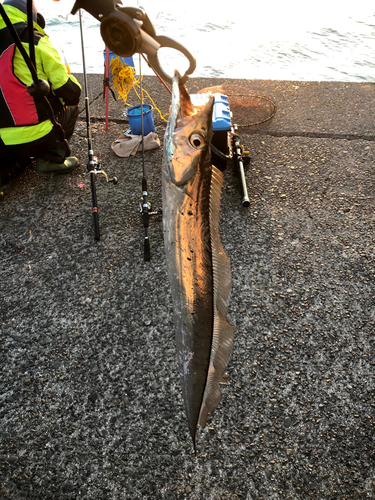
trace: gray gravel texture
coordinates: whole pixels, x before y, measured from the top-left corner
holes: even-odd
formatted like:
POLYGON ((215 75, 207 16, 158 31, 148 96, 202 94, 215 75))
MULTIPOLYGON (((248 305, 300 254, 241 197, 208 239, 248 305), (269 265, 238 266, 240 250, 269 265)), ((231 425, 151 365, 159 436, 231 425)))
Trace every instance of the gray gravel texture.
MULTIPOLYGON (((230 162, 225 173, 220 230, 223 244, 231 260, 233 281, 229 318, 236 326, 234 349, 228 365, 229 378, 221 402, 198 437, 198 454, 195 460, 186 422, 178 377, 170 294, 165 265, 161 214, 153 216, 149 227, 152 261, 143 262, 143 231, 140 214, 142 158, 119 159, 110 148, 110 143, 127 129, 121 102, 110 102, 110 130, 104 131, 100 75, 89 75, 94 150, 108 174, 119 177, 116 186, 97 179, 101 240, 95 242, 92 227, 90 181, 84 163, 88 160, 84 111, 70 145, 83 164, 70 175, 38 178, 33 165, 3 188, 0 198, 0 324, 1 328, 0 397, 0 498, 18 500, 128 499, 293 500, 375 499, 374 452, 374 272, 375 197, 374 84, 325 83, 191 79, 189 91, 225 82, 246 86, 275 100, 278 110, 272 121, 252 128, 240 127, 240 136, 252 159, 246 173, 252 205, 242 208, 237 175, 230 162)), ((161 208, 161 148, 145 154, 150 197, 154 210, 161 208)), ((153 76, 144 82, 163 113, 168 112, 169 94, 153 76)), ((164 125, 154 111, 158 134, 163 141, 164 125)))

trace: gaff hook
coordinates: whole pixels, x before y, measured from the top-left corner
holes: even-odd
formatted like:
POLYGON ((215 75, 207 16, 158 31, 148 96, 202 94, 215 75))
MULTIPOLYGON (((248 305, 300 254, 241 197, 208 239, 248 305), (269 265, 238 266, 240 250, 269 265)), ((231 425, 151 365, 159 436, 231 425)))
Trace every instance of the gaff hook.
POLYGON ((115 54, 124 57, 130 57, 136 53, 146 54, 150 65, 166 82, 172 83, 172 77, 165 73, 160 64, 158 56, 158 50, 163 47, 172 48, 182 53, 189 60, 189 67, 179 81, 184 84, 196 68, 196 60, 185 47, 174 40, 165 36, 158 36, 146 12, 140 7, 124 7, 118 6, 118 0, 77 0, 74 5, 71 13, 75 14, 79 9, 83 8, 94 17, 101 22, 101 35, 106 46, 115 54))

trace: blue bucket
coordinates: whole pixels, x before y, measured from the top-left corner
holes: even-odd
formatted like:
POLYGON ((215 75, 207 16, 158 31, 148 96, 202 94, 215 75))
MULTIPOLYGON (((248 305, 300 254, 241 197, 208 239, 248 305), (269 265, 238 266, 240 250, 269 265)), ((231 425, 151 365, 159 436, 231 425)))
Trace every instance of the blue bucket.
MULTIPOLYGON (((127 115, 132 135, 142 135, 141 124, 141 105, 137 105, 128 108, 127 115)), ((142 104, 143 116, 143 120, 144 136, 146 136, 151 132, 156 132, 153 120, 153 113, 152 106, 148 104, 142 104)))

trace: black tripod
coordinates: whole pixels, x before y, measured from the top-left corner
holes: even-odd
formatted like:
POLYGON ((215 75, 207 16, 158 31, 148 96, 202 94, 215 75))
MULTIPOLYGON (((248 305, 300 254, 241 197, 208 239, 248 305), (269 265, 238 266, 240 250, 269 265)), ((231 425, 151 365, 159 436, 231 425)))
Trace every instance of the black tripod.
POLYGON ((88 152, 88 156, 89 160, 87 166, 88 171, 90 175, 92 198, 92 208, 94 227, 94 233, 96 241, 100 239, 99 221, 99 217, 97 205, 96 184, 96 178, 98 174, 103 174, 107 182, 111 182, 117 185, 117 178, 115 177, 109 179, 107 174, 101 169, 101 165, 98 160, 94 155, 92 147, 91 128, 88 91, 85 58, 85 54, 83 37, 82 16, 81 10, 80 8, 79 13, 82 53, 83 71, 84 83, 85 99, 86 121, 87 132, 88 152))

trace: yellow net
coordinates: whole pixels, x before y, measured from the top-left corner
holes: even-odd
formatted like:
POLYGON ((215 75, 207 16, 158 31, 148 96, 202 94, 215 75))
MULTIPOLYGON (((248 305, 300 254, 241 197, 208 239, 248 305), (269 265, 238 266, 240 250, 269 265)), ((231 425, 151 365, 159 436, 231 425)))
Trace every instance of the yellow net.
MULTIPOLYGON (((133 88, 136 94, 140 99, 140 89, 141 77, 137 76, 135 68, 129 66, 117 56, 111 58, 110 65, 112 76, 112 82, 113 86, 119 95, 119 99, 122 99, 127 106, 133 105, 128 102, 128 96, 131 89, 133 88)), ((162 114, 147 91, 143 88, 143 92, 149 99, 153 107, 159 113, 161 120, 167 121, 165 117, 162 114)))

